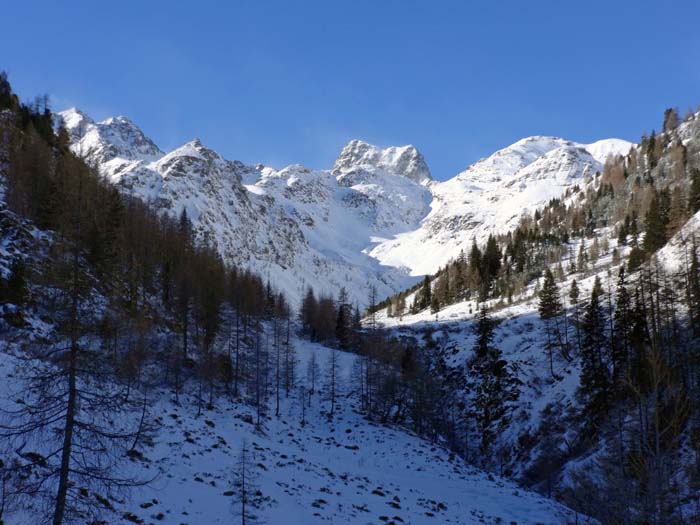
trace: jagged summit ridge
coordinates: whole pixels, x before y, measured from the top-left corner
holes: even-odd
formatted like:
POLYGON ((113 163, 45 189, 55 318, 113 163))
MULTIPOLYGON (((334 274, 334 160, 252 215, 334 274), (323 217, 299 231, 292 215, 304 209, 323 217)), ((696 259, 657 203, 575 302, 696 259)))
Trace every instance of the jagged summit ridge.
POLYGON ((153 203, 166 213, 175 214, 186 208, 200 237, 214 244, 227 261, 269 277, 296 303, 311 283, 318 292, 335 293, 343 286, 360 306, 366 304, 369 286, 375 286, 381 298, 416 282, 418 276, 435 271, 479 238, 513 227, 524 212, 530 212, 601 170, 608 154, 626 154, 632 144, 614 138, 586 145, 551 136, 529 136, 480 160, 446 182, 433 181, 423 155, 412 145, 382 148, 354 139, 344 147, 331 170, 315 170, 296 164, 280 169, 228 160, 195 139, 165 154, 129 118, 115 117, 97 123, 75 107, 60 114, 72 138, 72 149, 100 167, 106 177, 123 191, 153 203))
POLYGON ((261 165, 251 165, 228 159, 194 139, 167 153, 163 152, 128 119, 117 117, 96 123, 80 110, 72 109, 61 114, 71 136, 73 150, 99 166, 105 177, 123 191, 152 203, 165 213, 176 215, 186 210, 199 237, 213 244, 228 262, 270 278, 295 304, 312 284, 318 293, 336 293, 342 285, 346 287, 353 302, 364 305, 370 285, 375 285, 380 295, 387 295, 413 282, 404 269, 383 267, 366 253, 374 244, 374 237, 385 238, 416 227, 428 211, 430 191, 412 179, 428 180, 429 172, 422 157, 413 147, 378 149, 368 145, 359 147, 365 154, 359 164, 338 175, 328 170, 314 170, 295 164, 279 170, 261 165))
POLYGON ((127 160, 152 160, 165 153, 130 120, 124 116, 110 117, 100 122, 96 122, 83 112, 76 108, 72 108, 58 114, 71 137, 74 149, 87 157, 93 158, 100 163, 104 163, 116 158, 127 160))
POLYGON ((380 148, 360 140, 356 139, 351 141, 345 146, 334 164, 332 171, 338 175, 357 170, 382 170, 391 175, 400 175, 418 183, 423 183, 432 180, 426 161, 419 151, 412 145, 408 145, 397 147, 380 148))

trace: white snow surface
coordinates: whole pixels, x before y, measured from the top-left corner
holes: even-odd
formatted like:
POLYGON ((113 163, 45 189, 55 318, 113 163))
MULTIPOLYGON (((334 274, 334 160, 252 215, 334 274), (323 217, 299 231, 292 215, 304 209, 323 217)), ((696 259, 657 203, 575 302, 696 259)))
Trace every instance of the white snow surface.
MULTIPOLYGON (((133 463, 132 474, 139 479, 155 479, 146 486, 134 489, 112 512, 104 510, 103 520, 114 525, 133 523, 134 515, 146 523, 181 524, 225 524, 235 522, 231 504, 235 501, 234 471, 239 451, 244 441, 252 452, 256 484, 265 501, 255 513, 268 524, 306 525, 315 523, 370 524, 385 522, 420 524, 482 524, 560 525, 574 519, 574 513, 561 505, 506 480, 471 467, 445 449, 399 429, 372 423, 356 411, 349 374, 356 356, 339 352, 340 373, 338 411, 330 423, 326 416, 327 396, 318 391, 305 410, 306 425, 301 425, 301 406, 296 393, 288 398, 283 395, 280 418, 271 415, 265 419, 262 431, 257 431, 253 422, 255 415, 251 407, 219 397, 214 408, 196 417, 196 400, 182 395, 179 405, 170 401, 170 392, 157 392, 148 411, 159 427, 152 446, 140 446, 146 461, 133 463)), ((323 369, 333 350, 297 339, 302 368, 314 351, 323 369)), ((0 351, 0 396, 6 396, 5 388, 13 388, 14 357, 0 351)), ((14 525, 35 524, 35 516, 29 508, 22 516, 12 515, 14 525)))
POLYGON ((370 284, 376 287, 380 299, 416 283, 420 275, 432 273, 469 246, 474 238, 482 242, 490 233, 502 232, 516 225, 523 212, 531 212, 601 169, 606 155, 626 153, 632 144, 614 138, 584 145, 554 137, 528 137, 481 160, 446 182, 433 181, 424 158, 414 146, 380 148, 355 139, 345 146, 331 170, 312 170, 297 164, 280 169, 228 160, 196 140, 165 154, 130 121, 120 116, 97 123, 75 108, 60 113, 73 141, 72 149, 98 165, 104 175, 124 192, 149 201, 163 211, 176 216, 185 207, 200 238, 212 242, 227 261, 251 269, 269 279, 296 305, 310 284, 320 293, 334 293, 345 285, 352 301, 365 306, 370 284))

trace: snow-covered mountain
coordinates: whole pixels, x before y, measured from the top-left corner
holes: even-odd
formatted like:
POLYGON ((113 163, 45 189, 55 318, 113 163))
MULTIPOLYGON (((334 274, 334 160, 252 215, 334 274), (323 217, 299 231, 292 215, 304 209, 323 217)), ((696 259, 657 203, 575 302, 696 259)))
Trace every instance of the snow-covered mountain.
POLYGON ((456 258, 463 249, 466 254, 474 238, 482 243, 490 233, 503 233, 516 226, 523 214, 529 214, 552 199, 560 196, 571 186, 581 183, 601 169, 608 154, 626 154, 633 144, 617 139, 603 140, 590 145, 577 144, 560 138, 535 136, 523 139, 477 162, 447 182, 431 184, 432 197, 431 211, 416 230, 398 235, 379 244, 369 253, 383 264, 409 268, 413 276, 432 273, 450 260, 456 258))
POLYGON ((392 147, 382 149, 359 140, 352 140, 345 147, 334 164, 333 172, 346 177, 353 173, 367 172, 371 173, 381 170, 393 175, 404 176, 417 183, 426 183, 432 180, 429 169, 423 157, 414 146, 392 147))
POLYGON ((214 243, 225 259, 267 277, 296 303, 311 283, 318 292, 334 293, 345 285, 352 300, 365 305, 370 285, 376 286, 380 298, 414 283, 419 275, 434 272, 476 239, 514 226, 524 211, 530 212, 601 169, 607 155, 626 153, 632 144, 612 138, 586 146, 555 137, 528 137, 479 161, 445 183, 433 181, 424 158, 414 146, 380 148, 355 139, 345 146, 331 170, 312 170, 297 164, 281 169, 229 160, 194 140, 166 154, 125 116, 96 122, 75 108, 60 113, 72 139, 72 149, 98 165, 105 176, 123 191, 150 201, 165 212, 178 215, 185 207, 200 237, 214 243))
POLYGON ((242 267, 247 267, 268 278, 294 301, 299 299, 310 283, 319 292, 336 292, 342 285, 348 289, 353 300, 364 304, 370 283, 376 286, 381 296, 412 283, 405 270, 383 267, 365 252, 373 236, 388 236, 417 227, 419 221, 428 211, 430 191, 413 180, 429 180, 429 170, 414 147, 379 149, 355 140, 345 149, 333 171, 315 171, 300 165, 292 165, 280 170, 260 165, 253 166, 225 159, 197 139, 165 154, 126 118, 118 117, 97 123, 75 108, 60 114, 73 140, 73 149, 98 165, 105 176, 123 191, 152 202, 163 211, 177 215, 185 208, 201 238, 214 243, 224 258, 242 267))

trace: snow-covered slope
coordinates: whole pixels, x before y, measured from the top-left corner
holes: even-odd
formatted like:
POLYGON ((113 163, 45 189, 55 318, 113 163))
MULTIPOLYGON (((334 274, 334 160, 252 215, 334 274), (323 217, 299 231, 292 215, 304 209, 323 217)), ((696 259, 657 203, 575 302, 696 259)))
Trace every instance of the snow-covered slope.
MULTIPOLYGON (((234 477, 242 444, 247 443, 256 491, 249 504, 263 523, 301 525, 317 523, 356 524, 392 523, 429 524, 481 524, 559 525, 565 523, 592 523, 565 507, 501 477, 474 468, 442 446, 394 426, 375 423, 359 410, 360 401, 354 371, 360 357, 293 337, 290 345, 297 350, 296 385, 286 396, 282 391, 279 416, 273 415, 274 400, 269 398, 260 428, 255 428, 255 409, 244 402, 245 396, 233 400, 223 390, 217 391, 213 406, 198 416, 194 381, 184 383, 176 401, 169 387, 150 386, 144 394, 149 431, 139 440, 136 452, 120 463, 119 474, 148 482, 129 491, 96 493, 99 522, 114 524, 221 524, 237 522, 233 505, 240 493, 234 477), (327 413, 330 398, 329 387, 323 376, 314 382, 303 372, 314 355, 321 370, 327 370, 332 353, 336 355, 339 372, 334 388, 337 401, 332 419, 327 413)), ((54 327, 35 302, 23 310, 22 323, 11 327, 0 317, 0 412, 23 405, 27 352, 35 347, 28 342, 50 340, 54 327)), ((17 255, 38 262, 48 257, 47 235, 5 209, 0 215, 0 273, 5 274, 4 263, 17 255)), ((39 497, 6 508, 2 518, 14 525, 35 525, 42 509, 39 497)), ((191 143, 187 153, 188 167, 207 165, 210 173, 222 174, 226 165, 191 143)), ((142 417, 140 410, 119 415, 119 426, 136 429, 142 417)), ((108 303, 95 288, 90 314, 101 318, 108 303)), ((48 444, 43 435, 30 446, 35 458, 48 455, 48 444)), ((154 349, 171 340, 165 327, 154 330, 152 341, 154 349)), ((272 338, 272 327, 262 322, 265 339, 272 338)), ((0 452, 12 455, 22 451, 0 447, 0 452)), ((163 168, 167 179, 178 174, 163 168)), ((243 341, 244 353, 252 350, 243 341)), ((174 168, 169 158, 162 161, 174 168)), ((157 373, 163 372, 158 360, 157 373)))
POLYGON ((451 180, 431 185, 433 197, 430 213, 416 230, 389 239, 375 247, 370 253, 383 264, 410 268, 412 275, 421 275, 435 272, 440 266, 457 257, 463 249, 466 254, 474 238, 481 243, 490 233, 504 233, 516 226, 523 214, 530 214, 553 198, 559 197, 570 187, 580 183, 602 169, 607 154, 627 154, 632 144, 615 139, 600 141, 588 146, 553 137, 530 137, 519 141, 474 164, 451 180))
MULTIPOLYGON (((150 445, 141 445, 142 461, 135 461, 130 471, 138 479, 153 479, 147 486, 135 488, 125 499, 111 501, 112 509, 105 508, 101 518, 107 523, 222 524, 233 523, 238 487, 233 483, 239 452, 244 441, 252 454, 250 460, 259 494, 250 500, 263 523, 299 525, 318 523, 353 524, 395 523, 426 524, 481 524, 557 525, 573 521, 575 515, 563 506, 504 479, 480 471, 439 446, 396 429, 372 423, 354 409, 349 373, 355 356, 339 352, 343 373, 338 388, 343 398, 332 421, 325 416, 326 396, 318 392, 305 408, 302 426, 302 409, 296 395, 282 399, 281 417, 266 417, 261 430, 255 430, 253 408, 223 400, 197 418, 195 400, 182 395, 180 403, 170 402, 168 393, 156 392, 150 413, 159 429, 150 445)), ((14 358, 0 352, 0 400, 13 385, 14 358)), ((302 365, 315 352, 323 366, 333 350, 303 341, 293 341, 300 350, 302 365)), ((13 514, 11 524, 24 525, 36 524, 35 509, 27 508, 19 515, 13 514)))
MULTIPOLYGON (((480 304, 474 298, 446 306, 436 314, 427 309, 414 314, 407 313, 401 317, 387 317, 386 310, 379 311, 376 318, 380 326, 399 335, 412 336, 424 341, 426 333, 434 343, 434 360, 442 359, 448 367, 461 375, 473 355, 475 340, 474 328, 480 307, 486 305, 498 323, 494 345, 502 351, 504 359, 514 367, 521 382, 516 410, 508 426, 498 434, 494 447, 513 451, 509 465, 515 478, 527 480, 530 469, 535 468, 540 458, 559 454, 564 458, 569 452, 565 445, 575 441, 578 430, 574 424, 569 425, 568 415, 577 411, 580 407, 577 395, 581 372, 579 356, 574 352, 572 361, 567 360, 560 351, 554 354, 552 367, 557 377, 552 377, 546 349, 546 331, 538 310, 539 301, 537 291, 542 284, 541 278, 534 280, 508 304, 492 300, 480 304), (553 445, 543 437, 552 429, 542 422, 547 417, 552 417, 561 430, 561 435, 553 450, 547 448, 553 445)), ((567 275, 558 285, 562 295, 562 303, 572 317, 571 305, 566 298, 573 280, 577 281, 580 297, 589 297, 596 277, 600 278, 604 290, 614 291, 619 270, 619 263, 614 263, 612 249, 617 248, 624 259, 631 248, 617 244, 614 234, 609 240, 610 247, 586 272, 567 275)), ((578 458, 567 463, 557 475, 561 488, 568 485, 563 480, 587 458, 578 458)), ((577 333, 570 318, 568 337, 574 342, 577 333)), ((577 253, 581 244, 580 240, 570 243, 570 253, 577 253)), ((598 231, 599 236, 612 236, 611 228, 598 231)), ((414 301, 414 293, 405 298, 408 305, 414 301)), ((590 251, 592 240, 586 240, 583 245, 590 251)), ((567 261, 563 259, 562 264, 567 267, 567 261)))
POLYGON ((692 254, 693 246, 697 246, 700 239, 700 211, 692 216, 676 234, 668 240, 665 246, 656 253, 655 257, 662 266, 672 273, 681 272, 690 267, 692 259, 692 254))
POLYGON ((428 209, 431 193, 422 184, 431 177, 421 155, 412 147, 381 149, 356 141, 348 145, 333 171, 314 171, 297 164, 278 170, 260 165, 253 166, 225 159, 196 139, 165 155, 128 120, 121 117, 96 123, 75 108, 60 114, 72 137, 74 150, 98 165, 105 176, 123 191, 154 203, 161 210, 176 215, 186 209, 200 238, 212 242, 229 262, 252 269, 272 282, 295 303, 304 294, 308 285, 323 293, 335 293, 345 285, 352 300, 364 305, 370 285, 376 285, 379 295, 387 295, 415 281, 404 270, 382 266, 365 252, 375 236, 386 237, 415 228, 428 209))
POLYGON ((381 298, 414 283, 419 275, 434 272, 476 239, 483 240, 489 233, 504 231, 516 224, 523 212, 530 212, 601 169, 606 155, 626 153, 631 144, 613 138, 585 146, 555 137, 529 137, 484 158, 445 183, 433 181, 424 158, 414 146, 379 148, 358 140, 349 141, 330 170, 311 170, 298 164, 279 169, 227 160, 195 140, 165 154, 128 119, 119 116, 97 123, 75 108, 60 113, 70 133, 74 150, 98 165, 106 177, 123 191, 152 202, 166 213, 179 214, 185 207, 200 237, 214 243, 225 259, 269 278, 296 303, 310 284, 319 292, 334 293, 345 285, 352 300, 364 305, 372 284, 381 298))

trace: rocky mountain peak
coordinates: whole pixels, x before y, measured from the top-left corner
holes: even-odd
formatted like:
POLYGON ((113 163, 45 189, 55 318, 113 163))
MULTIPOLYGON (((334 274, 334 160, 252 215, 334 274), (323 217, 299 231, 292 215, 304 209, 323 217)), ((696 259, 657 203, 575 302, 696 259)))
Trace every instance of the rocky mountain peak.
POLYGON ((405 177, 417 183, 424 183, 432 180, 428 166, 420 152, 412 145, 397 147, 380 148, 360 140, 356 139, 349 142, 344 148, 336 160, 332 170, 334 174, 338 175, 359 169, 373 171, 381 170, 391 175, 397 175, 405 177))
POLYGON ((162 151, 151 139, 147 137, 139 127, 126 117, 121 116, 108 118, 97 123, 76 107, 58 113, 71 137, 74 150, 93 157, 101 162, 106 162, 116 158, 127 160, 150 160, 163 155, 162 151))

